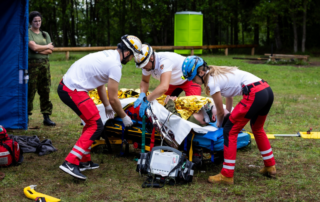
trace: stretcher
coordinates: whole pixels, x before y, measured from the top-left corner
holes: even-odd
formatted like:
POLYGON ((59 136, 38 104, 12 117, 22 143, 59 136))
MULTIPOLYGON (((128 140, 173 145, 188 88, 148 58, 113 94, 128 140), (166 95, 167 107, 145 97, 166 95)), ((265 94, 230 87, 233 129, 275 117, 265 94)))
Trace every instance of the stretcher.
MULTIPOLYGON (((120 145, 121 148, 120 155, 126 155, 129 151, 129 146, 131 145, 136 149, 141 149, 141 153, 151 151, 152 147, 157 146, 170 146, 178 149, 183 152, 187 153, 189 160, 197 164, 202 164, 202 162, 206 160, 214 162, 221 158, 223 151, 223 145, 224 141, 223 134, 223 129, 218 129, 214 123, 210 123, 208 126, 202 127, 183 119, 182 118, 171 113, 156 101, 151 102, 151 106, 142 120, 138 115, 138 110, 133 108, 133 103, 137 98, 126 98, 120 100, 123 108, 128 115, 130 116, 134 124, 129 128, 125 128, 122 122, 122 119, 118 117, 108 120, 105 116, 104 107, 97 105, 102 119, 105 124, 101 139, 95 141, 91 147, 93 152, 99 150, 100 150, 102 146, 104 151, 112 152, 112 145, 120 145)), ((237 148, 239 149, 248 146, 251 142, 251 138, 249 134, 243 131, 238 134, 237 148)))

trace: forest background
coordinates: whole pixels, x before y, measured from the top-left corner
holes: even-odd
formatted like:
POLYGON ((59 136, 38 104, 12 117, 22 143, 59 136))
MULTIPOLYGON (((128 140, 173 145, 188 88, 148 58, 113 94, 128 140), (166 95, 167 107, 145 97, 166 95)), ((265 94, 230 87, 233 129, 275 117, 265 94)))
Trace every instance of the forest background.
MULTIPOLYGON (((29 0, 29 11, 37 10, 43 14, 42 30, 49 32, 55 47, 82 46, 115 46, 120 40, 120 36, 127 34, 136 35, 144 42, 154 45, 174 45, 174 16, 177 11, 201 11, 203 15, 203 45, 234 44, 258 44, 260 51, 270 52, 272 46, 275 52, 284 52, 303 53, 313 55, 320 55, 320 1, 314 0, 231 0, 225 1, 219 0, 107 0, 29 0)), ((218 50, 208 50, 213 52, 218 50)))

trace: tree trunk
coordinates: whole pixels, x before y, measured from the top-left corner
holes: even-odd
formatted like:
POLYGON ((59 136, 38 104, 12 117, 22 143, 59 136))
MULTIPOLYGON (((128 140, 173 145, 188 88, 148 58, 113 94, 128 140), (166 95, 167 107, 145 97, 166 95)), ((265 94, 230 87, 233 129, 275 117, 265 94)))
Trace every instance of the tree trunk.
POLYGON ((55 32, 56 38, 55 36, 56 40, 54 46, 61 46, 60 38, 59 36, 57 23, 56 12, 57 8, 56 10, 56 6, 55 4, 53 11, 54 26, 55 32))
POLYGON ((222 32, 221 27, 222 29, 221 23, 220 21, 219 26, 219 43, 221 46, 221 42, 222 40, 221 41, 222 32))
POLYGON ((126 12, 125 8, 126 9, 125 7, 126 5, 126 0, 123 0, 122 5, 122 15, 121 30, 121 35, 127 34, 125 32, 125 25, 126 23, 125 24, 126 18, 125 20, 126 12))
POLYGON ((209 40, 208 42, 210 46, 212 44, 213 46, 216 42, 215 37, 215 31, 216 33, 215 28, 215 16, 214 19, 213 18, 210 22, 210 31, 211 29, 210 33, 209 31, 210 35, 208 38, 209 40))
POLYGON ((244 25, 245 24, 241 23, 242 33, 242 44, 244 44, 244 25))
POLYGON ((229 45, 230 44, 229 39, 229 24, 230 22, 228 18, 228 20, 227 23, 228 21, 227 26, 227 32, 226 41, 226 45, 229 45))
POLYGON ((291 14, 293 29, 294 37, 294 41, 293 45, 294 49, 294 53, 297 53, 298 49, 298 39, 297 30, 296 19, 294 11, 292 11, 291 14))
POLYGON ((196 0, 193 0, 191 4, 192 10, 192 11, 196 11, 196 0))
POLYGON ((74 0, 71 0, 71 6, 72 10, 71 15, 71 34, 70 38, 71 42, 71 46, 75 47, 76 46, 75 33, 75 21, 74 17, 75 19, 74 14, 75 14, 74 9, 74 0))
POLYGON ((232 17, 231 19, 231 23, 230 27, 231 31, 230 29, 231 34, 230 35, 230 44, 233 45, 234 43, 233 38, 234 40, 233 36, 233 32, 234 30, 233 27, 234 29, 233 23, 234 25, 234 21, 232 17))
POLYGON ((162 26, 161 29, 161 45, 164 45, 164 28, 163 27, 165 26, 162 26))
POLYGON ((270 18, 268 15, 267 20, 267 35, 266 40, 268 46, 270 43, 270 18))
POLYGON ((254 24, 254 44, 259 45, 259 25, 258 24, 254 24))
POLYGON ((107 1, 107 6, 106 10, 107 14, 107 45, 111 46, 110 45, 111 42, 110 41, 110 7, 109 9, 110 5, 110 1, 108 0, 107 1))
POLYGON ((96 46, 94 45, 95 39, 95 35, 92 33, 95 31, 93 31, 95 27, 94 24, 94 13, 92 1, 94 0, 90 0, 90 42, 91 46, 96 46))
POLYGON ((101 27, 99 23, 100 19, 99 18, 99 13, 97 8, 99 8, 100 4, 99 5, 98 0, 94 0, 94 4, 93 8, 94 12, 94 22, 95 28, 93 32, 93 33, 95 36, 96 46, 100 46, 101 44, 101 40, 103 37, 102 32, 103 34, 101 27))
POLYGON ((157 29, 156 31, 155 26, 153 26, 153 38, 156 46, 157 45, 159 44, 157 34, 157 29))
MULTIPOLYGON (((218 32, 219 31, 218 27, 219 29, 218 24, 218 15, 214 14, 215 21, 214 22, 214 28, 213 37, 212 41, 213 45, 217 45, 218 43, 218 41, 217 36, 219 35, 218 32)), ((213 13, 215 11, 214 9, 213 13)))
POLYGON ((238 8, 239 10, 238 5, 238 0, 236 0, 236 8, 234 12, 235 12, 234 27, 234 44, 237 45, 239 44, 238 34, 239 32, 239 28, 238 21, 239 23, 238 14, 238 8))
POLYGON ((142 19, 141 12, 139 12, 139 37, 141 37, 140 40, 143 41, 144 41, 144 37, 142 29, 142 19))
POLYGON ((164 45, 165 45, 169 44, 167 42, 167 38, 168 28, 166 25, 164 28, 164 45))
POLYGON ((77 1, 75 2, 75 6, 76 18, 78 23, 76 23, 76 27, 75 28, 77 37, 76 42, 76 44, 79 44, 79 27, 78 29, 79 20, 78 15, 79 17, 78 12, 78 8, 77 1))
MULTIPOLYGON (((130 10, 127 12, 133 13, 134 11, 133 7, 133 3, 132 0, 129 1, 130 6, 130 10)), ((133 32, 133 28, 132 23, 129 23, 129 33, 132 34, 133 34, 134 30, 133 32)), ((136 18, 134 17, 132 16, 132 18, 136 18)))
POLYGON ((62 0, 61 3, 62 1, 61 7, 62 5, 62 9, 63 17, 62 19, 63 23, 62 21, 63 25, 63 46, 66 47, 68 46, 68 24, 66 24, 70 21, 66 20, 69 18, 65 16, 66 13, 67 3, 66 1, 68 0, 62 0))
POLYGON ((87 26, 86 31, 87 35, 86 36, 87 46, 90 46, 90 23, 89 14, 89 10, 88 1, 86 0, 86 24, 87 26))
POLYGON ((276 18, 274 33, 275 40, 276 46, 277 49, 280 50, 282 49, 282 44, 280 35, 280 31, 278 19, 278 15, 276 18))
MULTIPOLYGON (((210 34, 211 36, 210 32, 211 33, 208 28, 208 23, 204 23, 203 27, 204 25, 204 33, 206 37, 205 36, 207 44, 210 45, 211 41, 210 43, 210 34)), ((205 16, 204 18, 205 22, 207 22, 208 18, 207 20, 205 16)), ((211 23, 210 24, 211 26, 211 23)))
POLYGON ((305 48, 306 34, 306 20, 307 10, 307 6, 308 0, 305 0, 304 3, 303 18, 303 23, 302 27, 303 31, 302 36, 302 50, 303 54, 305 52, 305 48))

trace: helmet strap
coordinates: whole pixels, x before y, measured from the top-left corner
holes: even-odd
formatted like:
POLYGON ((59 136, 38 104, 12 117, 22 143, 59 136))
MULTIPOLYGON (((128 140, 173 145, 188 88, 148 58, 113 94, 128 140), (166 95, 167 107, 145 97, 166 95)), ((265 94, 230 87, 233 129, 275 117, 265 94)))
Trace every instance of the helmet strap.
MULTIPOLYGON (((131 50, 130 52, 129 50, 130 54, 125 57, 124 55, 124 51, 122 47, 121 51, 122 49, 122 58, 121 62, 122 64, 126 64, 128 62, 126 61, 132 54, 131 50)), ((124 44, 123 43, 123 45, 124 45, 124 44)))
POLYGON ((152 70, 156 69, 155 68, 154 61, 155 63, 155 59, 154 50, 152 54, 153 58, 153 61, 151 61, 152 65, 152 70))
POLYGON ((198 73, 196 76, 197 76, 202 80, 203 84, 205 83, 204 78, 204 76, 207 74, 205 74, 202 76, 201 77, 198 73))
POLYGON ((202 76, 198 75, 200 74, 195 75, 198 76, 200 78, 202 78, 201 79, 204 85, 204 82, 205 84, 204 78, 206 75, 207 70, 208 68, 206 63, 204 63, 203 68, 202 72, 203 71, 206 73, 202 76))

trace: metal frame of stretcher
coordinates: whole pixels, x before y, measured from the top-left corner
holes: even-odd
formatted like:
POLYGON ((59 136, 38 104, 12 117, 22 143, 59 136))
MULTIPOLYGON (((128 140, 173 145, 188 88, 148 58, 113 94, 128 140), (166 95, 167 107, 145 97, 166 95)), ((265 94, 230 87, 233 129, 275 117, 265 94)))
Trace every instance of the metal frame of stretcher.
MULTIPOLYGON (((121 150, 120 152, 120 156, 126 156, 129 152, 129 145, 134 145, 134 148, 143 150, 142 129, 142 122, 133 120, 134 124, 132 127, 124 129, 121 118, 117 118, 107 121, 104 127, 104 130, 101 136, 103 139, 95 140, 90 149, 94 152, 99 150, 98 148, 102 146, 103 151, 107 153, 113 153, 112 145, 119 145, 121 150), (122 147, 125 146, 125 148, 122 147)), ((207 160, 212 162, 216 162, 220 161, 224 151, 210 151, 209 149, 197 146, 197 142, 191 142, 187 136, 185 140, 178 148, 178 149, 185 152, 189 155, 189 159, 199 159, 201 164, 203 160, 207 160), (190 154, 192 157, 190 158, 190 154)), ((150 122, 145 125, 147 125, 145 135, 145 144, 144 149, 147 153, 152 149, 150 145, 152 140, 152 132, 153 128, 150 122)), ((162 142, 164 146, 170 146, 167 142, 162 140, 160 135, 157 130, 154 134, 154 146, 159 146, 162 142)), ((191 130, 191 134, 198 134, 191 130)))
MULTIPOLYGON (((193 139, 197 134, 193 129, 181 144, 180 146, 174 139, 173 132, 170 137, 170 131, 158 121, 156 115, 152 111, 148 109, 145 118, 150 121, 145 121, 145 130, 143 130, 143 121, 139 121, 132 119, 134 125, 129 128, 125 128, 122 122, 122 119, 118 117, 107 121, 104 126, 104 130, 101 136, 104 139, 95 140, 91 147, 93 152, 98 150, 97 148, 102 146, 105 153, 106 151, 112 153, 112 149, 111 145, 121 145, 120 155, 123 156, 129 153, 129 145, 133 144, 135 149, 140 148, 141 152, 150 151, 153 146, 157 146, 161 145, 174 147, 187 153, 191 162, 193 158, 196 162, 194 163, 202 163, 203 160, 208 160, 212 162, 216 162, 222 159, 223 149, 218 151, 214 150, 213 141, 211 141, 211 145, 210 149, 203 147, 199 146, 198 142, 194 141, 193 139), (125 145, 125 149, 123 152, 123 145, 125 145)), ((124 107, 124 111, 125 110, 132 106, 131 104, 124 107)), ((222 137, 220 136, 218 139, 222 137)))
MULTIPOLYGON (((129 145, 133 143, 135 149, 139 148, 142 152, 151 150, 153 146, 163 145, 166 146, 173 146, 172 142, 163 141, 164 138, 162 138, 164 134, 160 135, 159 131, 159 127, 155 126, 154 120, 146 121, 145 129, 145 133, 143 133, 143 121, 139 121, 133 120, 134 124, 131 128, 125 128, 122 123, 122 119, 118 117, 114 118, 116 119, 108 120, 104 126, 104 130, 101 136, 104 139, 97 140, 93 142, 92 149, 93 152, 97 151, 97 148, 102 146, 104 151, 112 153, 112 149, 111 145, 120 145, 121 147, 120 156, 126 156, 129 152, 129 145), (154 128, 158 128, 153 133, 154 128), (125 145, 125 148, 123 152, 123 145, 125 145)), ((202 164, 203 161, 220 162, 218 161, 222 160, 223 150, 217 151, 213 150, 213 144, 210 149, 205 148, 198 145, 198 142, 193 141, 193 137, 198 134, 192 130, 189 135, 191 134, 191 137, 187 136, 184 141, 177 149, 182 150, 188 154, 190 160, 197 164, 202 164)))

